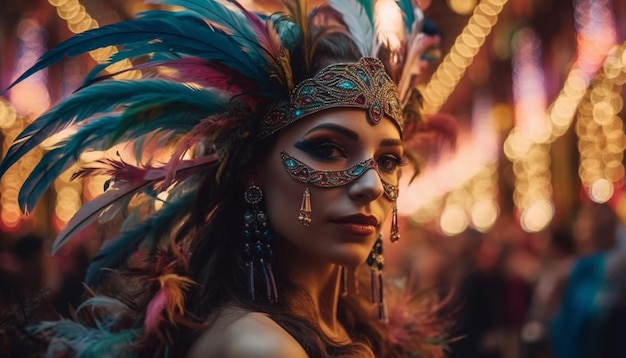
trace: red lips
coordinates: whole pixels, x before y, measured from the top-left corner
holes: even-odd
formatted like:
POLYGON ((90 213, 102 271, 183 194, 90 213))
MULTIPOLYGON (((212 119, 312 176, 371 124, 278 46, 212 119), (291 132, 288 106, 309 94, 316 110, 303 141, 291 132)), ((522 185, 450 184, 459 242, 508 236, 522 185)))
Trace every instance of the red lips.
POLYGON ((353 215, 342 217, 333 221, 338 222, 342 222, 359 224, 363 225, 378 226, 378 221, 376 217, 375 216, 359 214, 354 214, 356 215, 353 215))
POLYGON ((378 225, 378 221, 375 217, 366 215, 359 214, 342 217, 333 221, 339 228, 351 234, 358 235, 370 235, 376 232, 376 228, 378 225))

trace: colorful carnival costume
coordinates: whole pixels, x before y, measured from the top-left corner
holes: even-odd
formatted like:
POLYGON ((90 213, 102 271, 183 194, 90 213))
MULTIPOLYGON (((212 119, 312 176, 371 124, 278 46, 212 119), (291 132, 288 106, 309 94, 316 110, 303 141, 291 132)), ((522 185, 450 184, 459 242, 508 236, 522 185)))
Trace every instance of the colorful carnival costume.
MULTIPOLYGON (((421 98, 415 86, 421 52, 423 15, 411 0, 332 1, 307 13, 306 5, 298 1, 284 1, 287 12, 264 16, 249 11, 236 1, 180 0, 151 0, 152 4, 176 7, 171 10, 153 10, 140 13, 137 18, 81 33, 49 51, 11 86, 68 56, 76 56, 107 45, 120 48, 106 63, 98 64, 86 77, 81 88, 30 124, 17 138, 0 165, 0 175, 30 151, 52 136, 71 128, 71 135, 64 136, 46 153, 23 184, 19 197, 21 208, 28 213, 60 174, 77 164, 83 165, 72 177, 107 176, 103 194, 83 206, 56 238, 52 251, 57 251, 78 232, 95 222, 124 217, 119 233, 105 242, 87 270, 86 285, 95 289, 71 319, 41 323, 34 331, 52 334, 49 353, 69 350, 86 357, 107 350, 114 356, 131 355, 133 351, 176 355, 176 331, 181 328, 202 329, 202 318, 188 313, 184 295, 199 283, 188 267, 199 240, 211 240, 211 235, 195 235, 202 223, 217 219, 213 209, 226 205, 223 194, 232 189, 232 179, 249 164, 254 147, 300 118, 332 108, 361 108, 373 126, 384 116, 392 119, 406 139, 422 128, 421 98), (361 58, 359 62, 315 64, 313 55, 321 39, 335 33, 345 34, 356 44, 361 58), (128 145, 115 157, 82 164, 81 153, 104 151, 128 145), (103 73, 108 66, 129 59, 134 66, 117 73, 103 73), (142 78, 118 79, 123 74, 140 71, 142 78), (198 209, 198 200, 205 200, 204 211, 198 209)), ((387 314, 382 295, 382 243, 376 243, 368 262, 372 272, 373 301, 397 351, 441 355, 439 328, 427 311, 391 310, 387 314)), ((280 300, 272 266, 271 243, 265 234, 266 219, 260 207, 262 195, 250 186, 244 200, 250 209, 243 214, 244 257, 251 299, 280 300)), ((333 187, 349 184, 368 170, 378 170, 376 162, 369 160, 342 171, 316 171, 284 152, 283 168, 295 179, 312 186, 333 187)), ((311 223, 307 188, 298 220, 305 226, 311 223)), ((398 194, 397 185, 381 178, 387 199, 395 204, 398 194)), ((395 242, 399 237, 395 207, 390 238, 395 242)))

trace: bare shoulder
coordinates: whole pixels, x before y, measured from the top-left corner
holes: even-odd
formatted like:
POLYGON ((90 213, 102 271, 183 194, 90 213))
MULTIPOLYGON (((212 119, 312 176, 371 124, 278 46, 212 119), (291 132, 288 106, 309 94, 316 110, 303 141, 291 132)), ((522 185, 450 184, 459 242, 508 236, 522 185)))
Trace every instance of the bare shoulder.
POLYGON ((246 311, 234 308, 228 308, 218 314, 210 329, 202 333, 189 350, 188 358, 212 357, 239 358, 303 358, 309 357, 299 343, 286 331, 268 316, 262 313, 246 311))

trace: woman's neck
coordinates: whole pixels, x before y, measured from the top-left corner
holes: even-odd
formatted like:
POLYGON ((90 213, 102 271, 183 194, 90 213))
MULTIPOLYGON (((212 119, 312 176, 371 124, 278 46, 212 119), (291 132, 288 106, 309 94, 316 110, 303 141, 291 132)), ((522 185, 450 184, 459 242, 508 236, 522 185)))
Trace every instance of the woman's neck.
MULTIPOLYGON (((341 288, 340 286, 341 266, 325 262, 314 261, 309 258, 303 258, 302 255, 280 255, 283 257, 277 257, 280 262, 280 269, 285 270, 290 280, 309 295, 313 305, 313 314, 315 314, 319 324, 327 335, 337 340, 341 340, 348 339, 344 327, 338 322, 337 315, 338 302, 341 288)), ((290 300, 297 300, 297 297, 283 297, 290 305, 299 306, 299 302, 290 302, 290 300)))
POLYGON ((302 287, 310 294, 313 301, 315 312, 319 320, 318 322, 323 332, 334 341, 346 344, 350 342, 350 338, 344 327, 337 318, 338 301, 340 293, 341 269, 339 265, 330 265, 323 276, 319 271, 309 270, 306 276, 294 279, 295 283, 302 287))

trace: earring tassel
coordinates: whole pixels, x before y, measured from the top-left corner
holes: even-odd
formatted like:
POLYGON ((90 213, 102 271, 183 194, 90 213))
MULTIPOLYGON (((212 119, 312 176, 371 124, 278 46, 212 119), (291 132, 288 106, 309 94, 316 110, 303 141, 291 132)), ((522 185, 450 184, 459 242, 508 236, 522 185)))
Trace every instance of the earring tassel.
POLYGON ((386 322, 387 320, 386 309, 384 301, 384 293, 383 274, 382 274, 384 266, 383 247, 383 242, 381 237, 379 237, 373 247, 367 260, 367 263, 370 268, 370 281, 371 301, 377 310, 378 318, 382 321, 386 322))
POLYGON ((391 230, 390 239, 392 243, 393 243, 397 242, 400 238, 398 222, 398 211, 397 206, 394 206, 392 213, 392 217, 391 230))
POLYGON ((378 290, 377 289, 376 271, 378 271, 374 268, 372 268, 370 273, 371 295, 371 303, 376 304, 377 300, 376 294, 378 290))
POLYGON ((311 212, 312 212, 311 208, 310 195, 309 189, 307 186, 303 194, 302 202, 298 218, 299 221, 303 226, 308 227, 311 223, 312 219, 311 218, 311 212))
POLYGON ((348 270, 345 266, 341 266, 340 268, 341 272, 340 274, 341 280, 340 284, 341 286, 341 296, 345 298, 348 294, 348 270))
POLYGON ((263 261, 263 270, 265 281, 266 288, 266 292, 269 302, 273 302, 277 301, 278 297, 276 287, 275 280, 271 266, 272 265, 263 261))
POLYGON ((383 275, 382 270, 378 270, 377 277, 378 275, 378 295, 377 299, 378 299, 377 303, 376 303, 378 307, 378 317, 380 321, 386 322, 387 320, 386 310, 384 298, 384 294, 383 275))
POLYGON ((253 301, 255 300, 255 289, 254 284, 255 286, 254 279, 254 266, 252 261, 246 264, 248 271, 248 288, 250 296, 253 301))
POLYGON ((268 270, 270 281, 270 286, 272 290, 273 299, 274 301, 278 301, 278 294, 277 287, 275 279, 272 268, 272 265, 268 263, 267 268, 268 266, 268 270))

